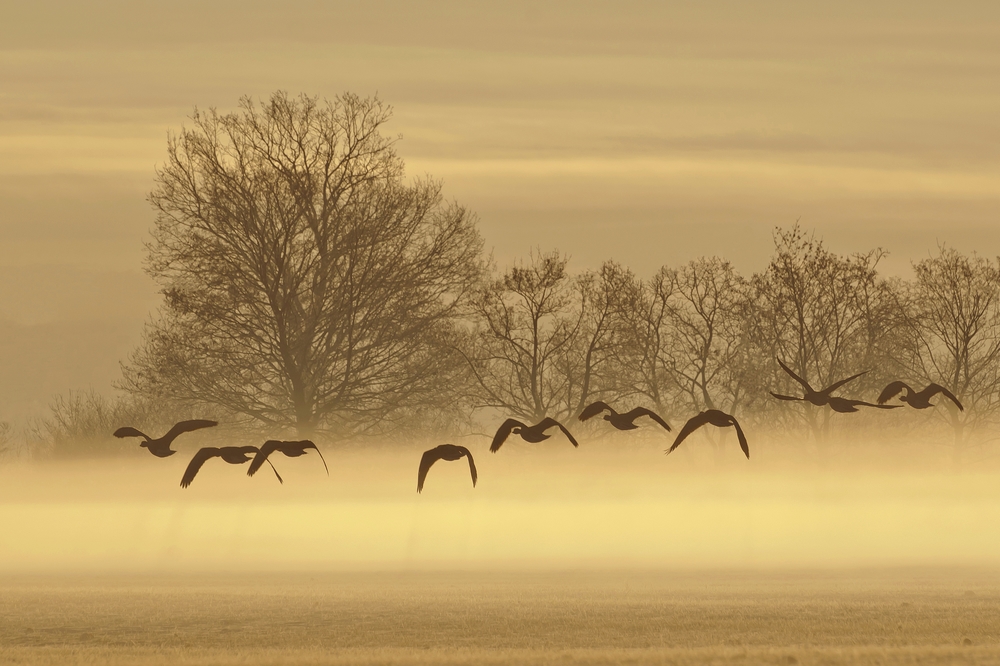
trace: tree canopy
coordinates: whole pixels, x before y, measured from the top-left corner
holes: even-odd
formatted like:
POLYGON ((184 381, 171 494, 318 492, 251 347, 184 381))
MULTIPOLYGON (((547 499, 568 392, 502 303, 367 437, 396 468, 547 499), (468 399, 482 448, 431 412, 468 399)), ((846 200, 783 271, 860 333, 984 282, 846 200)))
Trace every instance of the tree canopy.
POLYGON ((194 112, 192 125, 168 140, 167 157, 149 199, 157 213, 152 241, 148 246, 148 270, 165 295, 161 316, 147 328, 144 342, 126 369, 125 385, 132 390, 176 400, 205 402, 269 426, 293 426, 303 433, 319 428, 350 434, 387 426, 396 416, 444 401, 442 377, 453 367, 445 341, 457 312, 475 285, 483 246, 473 216, 460 206, 444 200, 439 182, 427 179, 405 181, 403 162, 382 130, 392 111, 377 99, 346 95, 327 101, 278 92, 261 104, 244 97, 236 113, 194 112))

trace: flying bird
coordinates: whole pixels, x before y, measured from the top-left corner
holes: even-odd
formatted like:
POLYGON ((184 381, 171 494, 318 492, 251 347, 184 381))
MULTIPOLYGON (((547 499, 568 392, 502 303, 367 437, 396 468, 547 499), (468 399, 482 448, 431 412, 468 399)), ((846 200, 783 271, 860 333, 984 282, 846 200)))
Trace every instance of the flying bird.
MULTIPOLYGON (((260 449, 254 446, 227 446, 225 447, 205 447, 201 449, 194 455, 185 471, 180 484, 182 488, 188 487, 206 461, 216 457, 222 458, 225 462, 232 464, 243 464, 251 460, 253 456, 259 453, 260 449)), ((283 483, 283 481, 272 464, 268 461, 279 481, 283 483)))
POLYGON ((576 448, 579 444, 565 426, 550 417, 546 417, 536 425, 530 426, 514 419, 507 419, 498 429, 491 444, 490 451, 494 453, 499 450, 502 445, 511 434, 519 435, 524 440, 530 443, 538 443, 547 439, 552 435, 546 435, 544 431, 553 427, 558 427, 576 448))
POLYGON ((294 441, 286 441, 268 440, 261 447, 248 468, 247 475, 252 476, 258 471, 265 461, 269 462, 268 457, 275 452, 279 452, 288 457, 298 457, 304 455, 308 449, 316 450, 320 457, 329 477, 329 469, 321 452, 313 442, 308 440, 294 441))
POLYGON ((177 423, 164 435, 158 439, 154 439, 133 427, 121 427, 112 434, 117 438, 136 437, 141 437, 145 440, 139 446, 145 447, 155 456, 163 458, 173 455, 176 451, 169 448, 176 437, 183 433, 218 425, 218 421, 208 420, 188 420, 177 423))
POLYGON ((456 461, 464 456, 468 458, 469 465, 473 486, 476 486, 478 475, 471 452, 465 447, 448 444, 443 444, 424 452, 419 465, 418 474, 417 492, 421 493, 428 471, 437 460, 456 461))
POLYGON ((637 407, 626 413, 619 413, 602 401, 596 401, 586 407, 578 417, 580 421, 585 421, 605 411, 610 412, 602 418, 619 430, 629 430, 639 428, 633 421, 642 416, 647 416, 667 430, 672 430, 667 422, 654 412, 644 407, 637 407))
POLYGON ((674 450, 684 441, 686 437, 699 428, 705 425, 711 425, 719 427, 735 427, 741 448, 748 459, 750 455, 747 440, 738 422, 734 417, 719 410, 711 409, 701 412, 687 421, 683 428, 678 434, 672 446, 665 452, 669 454, 674 450))
POLYGON ((932 382, 922 390, 918 392, 902 381, 895 381, 886 386, 876 401, 881 405, 901 392, 900 400, 912 407, 918 409, 925 409, 935 405, 928 401, 939 393, 952 401, 960 411, 964 411, 964 407, 955 395, 943 386, 932 382))
POLYGON ((859 407, 869 407, 881 409, 889 409, 901 407, 899 405, 894 405, 874 404, 859 400, 854 400, 830 395, 828 405, 835 411, 839 413, 844 413, 857 412, 859 407))
POLYGON ((783 370, 800 384, 805 390, 804 396, 800 397, 788 396, 770 392, 772 396, 780 400, 793 401, 806 401, 817 406, 823 406, 828 404, 833 391, 847 383, 867 373, 867 371, 863 372, 857 374, 841 380, 819 391, 814 390, 805 379, 799 376, 788 367, 781 359, 776 357, 776 360, 783 370))

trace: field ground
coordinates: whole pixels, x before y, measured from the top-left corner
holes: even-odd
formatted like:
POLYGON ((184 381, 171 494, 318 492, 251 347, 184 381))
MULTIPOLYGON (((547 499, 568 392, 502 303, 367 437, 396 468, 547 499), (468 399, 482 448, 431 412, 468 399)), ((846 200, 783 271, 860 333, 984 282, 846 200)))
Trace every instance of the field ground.
POLYGON ((0 579, 0 663, 9 664, 633 664, 1000 664, 1000 571, 939 568, 778 573, 772 572, 529 572, 257 573, 148 576, 9 574, 0 579))

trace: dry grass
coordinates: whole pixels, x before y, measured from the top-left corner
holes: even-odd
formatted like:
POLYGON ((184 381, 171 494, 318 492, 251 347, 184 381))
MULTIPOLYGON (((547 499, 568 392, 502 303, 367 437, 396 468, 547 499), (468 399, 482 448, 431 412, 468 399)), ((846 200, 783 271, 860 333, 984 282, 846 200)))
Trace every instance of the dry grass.
POLYGON ((21 576, 0 580, 0 662, 28 664, 481 664, 504 663, 614 664, 676 663, 681 664, 1000 663, 1000 576, 985 571, 897 570, 829 574, 717 573, 468 573, 258 574, 247 577, 202 575, 169 577, 21 576))

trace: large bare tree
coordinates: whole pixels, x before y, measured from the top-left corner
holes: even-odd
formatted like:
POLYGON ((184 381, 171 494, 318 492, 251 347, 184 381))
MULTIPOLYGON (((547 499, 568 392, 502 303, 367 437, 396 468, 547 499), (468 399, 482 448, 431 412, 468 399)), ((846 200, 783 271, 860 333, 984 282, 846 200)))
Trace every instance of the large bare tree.
POLYGON ((191 126, 169 139, 166 164, 158 170, 156 186, 149 198, 157 213, 147 268, 166 296, 161 317, 147 328, 144 345, 134 354, 126 371, 125 387, 144 393, 213 404, 268 426, 295 426, 302 434, 320 428, 348 434, 379 428, 401 413, 441 404, 442 379, 457 366, 448 345, 455 316, 477 279, 482 243, 473 218, 463 207, 443 201, 440 184, 430 180, 407 181, 393 141, 381 134, 391 110, 376 99, 346 95, 327 101, 279 92, 261 104, 244 97, 236 113, 194 112, 191 126))

